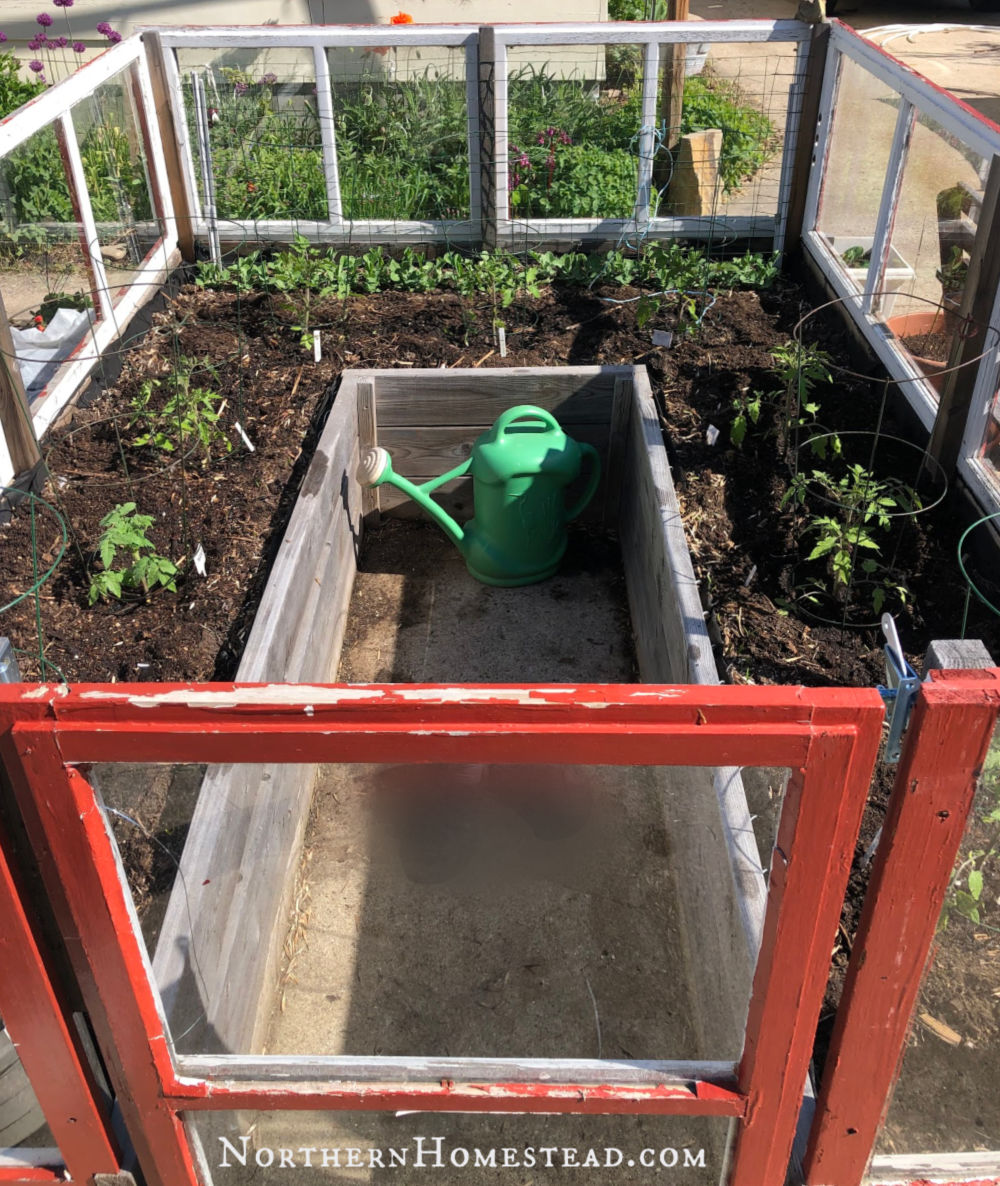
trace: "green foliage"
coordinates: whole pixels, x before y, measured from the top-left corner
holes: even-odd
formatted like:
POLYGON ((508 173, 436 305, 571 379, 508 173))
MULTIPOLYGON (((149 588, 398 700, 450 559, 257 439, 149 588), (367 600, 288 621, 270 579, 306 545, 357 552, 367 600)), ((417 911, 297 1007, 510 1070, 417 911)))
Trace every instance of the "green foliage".
POLYGON ((857 245, 848 248, 843 251, 841 257, 845 265, 849 268, 859 269, 868 267, 870 263, 871 251, 861 246, 857 245))
MULTIPOLYGON (((164 380, 148 380, 131 402, 130 428, 140 427, 144 430, 132 441, 136 447, 149 446, 169 454, 191 443, 200 445, 206 462, 210 459, 213 446, 219 445, 227 452, 232 451, 232 444, 219 424, 223 399, 220 394, 192 383, 193 370, 197 364, 192 360, 181 359, 176 370, 164 380), (155 395, 162 386, 169 393, 165 402, 160 403, 155 395)), ((211 370, 207 361, 200 364, 205 369, 211 370)))
POLYGON ((958 293, 964 289, 968 274, 969 262, 961 246, 954 244, 952 248, 948 259, 936 272, 936 276, 945 293, 958 293))
POLYGON ((722 129, 723 137, 720 164, 720 176, 726 193, 734 193, 769 160, 777 148, 778 138, 774 127, 763 113, 747 101, 736 84, 714 76, 706 70, 703 74, 687 78, 685 82, 680 134, 715 128, 722 129))
POLYGON ((545 159, 537 148, 529 149, 526 155, 534 162, 532 171, 509 192, 513 217, 582 217, 631 218, 635 206, 637 159, 631 152, 623 149, 607 150, 586 145, 559 145, 553 152, 554 162, 551 171, 546 168, 545 159))
POLYGON ((124 590, 140 590, 144 593, 157 586, 176 592, 177 567, 168 559, 159 554, 146 534, 153 521, 153 516, 139 514, 134 501, 115 506, 100 522, 103 531, 97 548, 104 571, 91 573, 88 604, 93 605, 100 599, 120 599, 124 590))
POLYGON ((810 488, 820 493, 827 508, 832 503, 836 512, 809 513, 805 533, 816 538, 806 561, 825 559, 833 595, 843 600, 857 575, 873 583, 872 602, 874 611, 880 614, 890 593, 905 602, 908 595, 905 586, 894 580, 881 563, 881 543, 876 533, 890 531, 894 514, 918 510, 921 504, 920 496, 908 485, 895 479, 881 480, 859 463, 851 463, 838 478, 820 470, 794 475, 780 505, 795 504, 808 507, 807 498, 810 488))
POLYGON ((22 73, 20 62, 13 51, 0 52, 0 118, 4 118, 12 113, 19 107, 45 90, 45 84, 34 77, 25 77, 22 73))
POLYGON ((774 256, 749 253, 732 260, 720 260, 676 243, 648 245, 641 254, 616 250, 600 256, 581 253, 532 252, 524 259, 505 252, 483 250, 473 256, 450 250, 431 260, 408 247, 394 257, 378 246, 358 256, 340 254, 311 244, 300 235, 286 251, 278 253, 255 252, 239 256, 227 265, 200 263, 196 280, 200 287, 315 294, 345 299, 353 292, 454 290, 464 297, 489 296, 506 308, 520 294, 537 297, 543 284, 555 282, 574 285, 641 285, 660 292, 708 293, 714 288, 767 287, 778 273, 774 256))
POLYGON ((740 449, 745 438, 750 425, 757 425, 760 418, 764 397, 762 392, 756 390, 750 394, 748 389, 737 394, 732 401, 734 415, 730 428, 730 438, 733 445, 740 449))
POLYGON ((46 294, 39 308, 39 313, 45 323, 48 323, 60 308, 67 308, 79 311, 83 311, 93 307, 93 301, 89 295, 79 290, 71 294, 63 292, 50 292, 46 294))
MULTIPOLYGON (((80 151, 94 215, 98 221, 125 222, 152 217, 144 165, 140 152, 135 154, 125 130, 107 114, 92 125, 81 138, 80 151)), ((66 179, 61 151, 53 128, 49 126, 41 129, 0 161, 0 170, 10 197, 10 210, 14 225, 44 222, 74 223, 76 218, 66 179)), ((20 64, 11 52, 0 53, 0 119, 43 91, 46 84, 20 77, 20 64)))

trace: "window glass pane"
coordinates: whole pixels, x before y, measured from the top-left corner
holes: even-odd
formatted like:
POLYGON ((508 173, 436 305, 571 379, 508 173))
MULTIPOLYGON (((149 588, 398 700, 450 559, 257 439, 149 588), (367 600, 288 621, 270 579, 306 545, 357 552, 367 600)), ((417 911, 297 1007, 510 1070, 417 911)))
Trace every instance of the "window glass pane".
MULTIPOLYGON (((846 58, 842 58, 830 133, 826 170, 821 192, 817 228, 837 255, 849 279, 860 292, 864 290, 877 218, 898 114, 899 96, 861 66, 846 58), (864 135, 859 137, 858 128, 864 128, 864 135)), ((887 289, 896 288, 912 277, 912 271, 903 259, 892 254, 884 284, 887 289)))
POLYGON ((11 324, 14 351, 30 400, 42 394, 58 372, 59 366, 88 334, 97 309, 92 272, 83 231, 68 182, 63 148, 56 127, 47 125, 0 160, 0 292, 11 324))
POLYGON ((127 69, 104 83, 73 109, 72 115, 102 256, 113 303, 117 303, 124 295, 148 254, 161 237, 161 226, 154 210, 149 175, 149 166, 136 115, 136 101, 131 72, 127 69))
POLYGON ((1000 1054, 1000 733, 996 734, 985 764, 940 920, 935 948, 925 973, 893 1099, 876 1148, 876 1155, 1000 1151, 1000 1113, 996 1101, 996 1077, 1000 1054))
POLYGON ((468 123, 465 49, 416 45, 407 47, 338 48, 328 50, 343 217, 353 220, 461 220, 470 218, 468 123))
POLYGON ((605 1186, 609 1181, 680 1180, 693 1186, 713 1186, 721 1180, 732 1127, 725 1118, 614 1116, 447 1115, 288 1111, 264 1113, 188 1113, 184 1119, 189 1134, 199 1142, 210 1177, 206 1186, 235 1186, 249 1179, 264 1186, 287 1181, 291 1169, 303 1183, 391 1182, 400 1180, 456 1182, 513 1181, 541 1186, 571 1180, 584 1186, 605 1186))

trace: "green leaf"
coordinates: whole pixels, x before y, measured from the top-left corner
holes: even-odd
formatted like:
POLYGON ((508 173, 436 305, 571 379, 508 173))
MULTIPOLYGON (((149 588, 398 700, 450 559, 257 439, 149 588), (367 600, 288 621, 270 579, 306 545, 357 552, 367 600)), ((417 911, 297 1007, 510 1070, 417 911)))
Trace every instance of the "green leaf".
POLYGON ((973 899, 978 902, 981 897, 983 889, 983 872, 979 869, 974 869, 969 873, 968 880, 968 886, 969 892, 973 899))

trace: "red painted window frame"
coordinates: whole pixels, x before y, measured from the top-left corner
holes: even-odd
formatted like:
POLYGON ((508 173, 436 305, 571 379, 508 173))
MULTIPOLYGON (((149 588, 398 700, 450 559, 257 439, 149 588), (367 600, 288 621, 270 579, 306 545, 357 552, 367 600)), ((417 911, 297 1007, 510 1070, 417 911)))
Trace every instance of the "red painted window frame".
POLYGON ((582 687, 438 686, 144 685, 0 690, 0 746, 59 921, 72 944, 85 1001, 149 1186, 195 1186, 198 1174, 179 1112, 197 1109, 397 1109, 720 1115, 739 1119, 728 1180, 736 1186, 773 1186, 786 1172, 848 871, 881 735, 882 702, 872 689, 828 689, 622 685, 582 687), (437 1083, 384 1085, 237 1083, 193 1079, 177 1073, 104 818, 78 765, 93 762, 565 762, 568 754, 576 765, 778 765, 792 768, 771 866, 761 952, 754 979, 744 1051, 731 1082, 706 1079, 637 1088, 611 1084, 437 1083))

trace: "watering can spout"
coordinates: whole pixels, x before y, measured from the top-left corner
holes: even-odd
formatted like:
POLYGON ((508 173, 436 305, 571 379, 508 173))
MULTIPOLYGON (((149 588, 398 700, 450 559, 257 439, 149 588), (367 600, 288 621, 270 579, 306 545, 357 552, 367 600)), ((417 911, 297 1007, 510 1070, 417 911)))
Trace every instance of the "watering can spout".
POLYGON ((453 470, 432 481, 419 486, 394 471, 388 450, 377 446, 361 454, 356 476, 362 487, 376 487, 383 484, 393 485, 419 504, 438 524, 465 555, 466 531, 437 503, 430 497, 430 491, 452 478, 463 476, 471 466, 471 458, 453 470))

